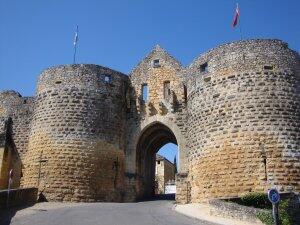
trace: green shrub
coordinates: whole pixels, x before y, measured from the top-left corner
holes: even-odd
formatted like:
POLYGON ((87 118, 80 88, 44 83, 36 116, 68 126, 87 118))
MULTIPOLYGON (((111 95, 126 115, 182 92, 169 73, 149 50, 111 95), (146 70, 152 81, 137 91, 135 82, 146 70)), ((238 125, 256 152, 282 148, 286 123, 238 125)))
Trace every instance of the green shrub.
MULTIPOLYGON (((267 194, 263 193, 251 192, 252 193, 248 193, 241 197, 239 204, 247 206, 251 206, 256 208, 267 209, 267 211, 265 212, 261 212, 257 214, 257 218, 261 220, 264 224, 269 225, 273 225, 274 223, 272 213, 272 205, 268 198, 267 194)), ((279 214, 281 225, 291 225, 292 221, 291 217, 288 213, 288 209, 290 202, 289 198, 284 200, 280 201, 279 206, 279 214)))
MULTIPOLYGON (((288 199, 280 201, 279 206, 279 214, 280 224, 283 225, 292 225, 292 219, 288 213, 288 208, 290 201, 291 200, 288 199)), ((264 224, 269 225, 273 225, 274 223, 274 222, 271 209, 266 212, 261 212, 257 214, 257 218, 261 220, 264 224)))
POLYGON ((252 193, 247 193, 247 194, 241 197, 241 204, 247 206, 251 206, 257 208, 268 209, 272 208, 272 205, 268 199, 267 194, 263 193, 250 192, 252 193))
POLYGON ((260 212, 256 215, 259 220, 263 222, 262 223, 266 224, 267 225, 274 225, 272 213, 273 212, 269 211, 267 212, 260 212))
POLYGON ((289 198, 284 200, 280 201, 279 206, 279 212, 280 220, 282 225, 292 225, 292 219, 290 215, 288 213, 288 209, 290 202, 289 198))

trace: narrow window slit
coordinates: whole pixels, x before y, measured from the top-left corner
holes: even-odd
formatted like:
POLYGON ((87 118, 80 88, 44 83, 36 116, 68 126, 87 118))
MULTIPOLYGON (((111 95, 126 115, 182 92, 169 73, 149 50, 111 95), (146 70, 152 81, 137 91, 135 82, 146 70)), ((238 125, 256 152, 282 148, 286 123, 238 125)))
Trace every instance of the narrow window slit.
POLYGON ((142 100, 145 102, 149 101, 148 100, 148 96, 149 98, 148 94, 149 95, 148 85, 147 84, 143 84, 142 87, 142 100))
POLYGON ((186 85, 182 86, 184 87, 184 101, 187 102, 187 89, 186 85))
POLYGON ((208 72, 208 63, 207 62, 202 64, 200 66, 200 72, 208 72))
POLYGON ((160 60, 158 59, 156 59, 152 61, 152 64, 153 68, 157 68, 160 67, 160 60))
POLYGON ((164 99, 167 100, 168 100, 171 94, 170 83, 170 81, 165 81, 164 84, 164 99))
POLYGON ((267 161, 266 152, 263 144, 259 144, 259 147, 261 151, 261 156, 263 160, 261 161, 263 161, 264 171, 264 180, 267 180, 267 161))
POLYGON ((111 83, 112 80, 111 75, 104 75, 104 82, 107 83, 111 83))
POLYGON ((265 65, 264 68, 264 70, 273 70, 273 66, 267 65, 265 65))

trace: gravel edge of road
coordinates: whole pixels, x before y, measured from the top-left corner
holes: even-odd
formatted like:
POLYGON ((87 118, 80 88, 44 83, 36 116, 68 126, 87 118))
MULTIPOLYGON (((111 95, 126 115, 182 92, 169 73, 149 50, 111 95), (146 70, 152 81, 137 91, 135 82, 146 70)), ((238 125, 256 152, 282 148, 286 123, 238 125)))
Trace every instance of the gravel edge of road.
POLYGON ((174 204, 173 208, 171 209, 183 215, 203 221, 204 221, 221 225, 258 225, 260 224, 255 224, 244 221, 238 220, 237 219, 225 218, 219 216, 211 215, 210 208, 209 204, 201 203, 189 203, 191 204, 186 204, 182 205, 174 204))

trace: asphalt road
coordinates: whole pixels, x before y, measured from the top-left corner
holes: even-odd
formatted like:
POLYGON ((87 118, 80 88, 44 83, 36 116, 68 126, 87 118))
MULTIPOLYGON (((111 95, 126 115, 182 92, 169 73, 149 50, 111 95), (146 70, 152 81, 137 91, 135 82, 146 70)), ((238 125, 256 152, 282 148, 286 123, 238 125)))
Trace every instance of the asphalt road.
POLYGON ((8 225, 8 224, 15 225, 170 225, 201 225, 211 225, 213 224, 187 217, 176 212, 172 209, 174 201, 168 200, 157 200, 155 201, 148 201, 133 203, 71 203, 41 203, 34 206, 19 210, 10 214, 6 213, 2 220, 1 224, 8 225))

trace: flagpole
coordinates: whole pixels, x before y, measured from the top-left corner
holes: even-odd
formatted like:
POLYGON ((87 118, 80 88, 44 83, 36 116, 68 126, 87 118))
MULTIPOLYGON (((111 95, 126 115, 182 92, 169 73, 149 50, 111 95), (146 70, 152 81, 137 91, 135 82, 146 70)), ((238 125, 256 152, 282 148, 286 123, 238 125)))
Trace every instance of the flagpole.
POLYGON ((74 51, 73 60, 73 64, 77 63, 76 62, 76 56, 77 48, 78 34, 78 26, 77 24, 76 31, 74 41, 74 51))
POLYGON ((73 64, 75 64, 76 60, 76 52, 77 48, 75 44, 74 47, 74 51, 73 60, 73 64))
MULTIPOLYGON (((243 38, 242 32, 241 21, 241 16, 239 15, 239 25, 240 37, 241 41, 243 38)), ((237 2, 237 4, 238 9, 239 7, 237 2)), ((239 10, 239 14, 240 14, 240 8, 239 10)))
POLYGON ((239 5, 240 4, 236 3, 236 7, 233 21, 232 25, 234 29, 237 25, 239 29, 240 39, 241 40, 243 39, 242 30, 240 19, 240 12, 239 5))
POLYGON ((240 24, 239 26, 240 36, 240 40, 244 39, 243 38, 242 33, 242 29, 240 24))

